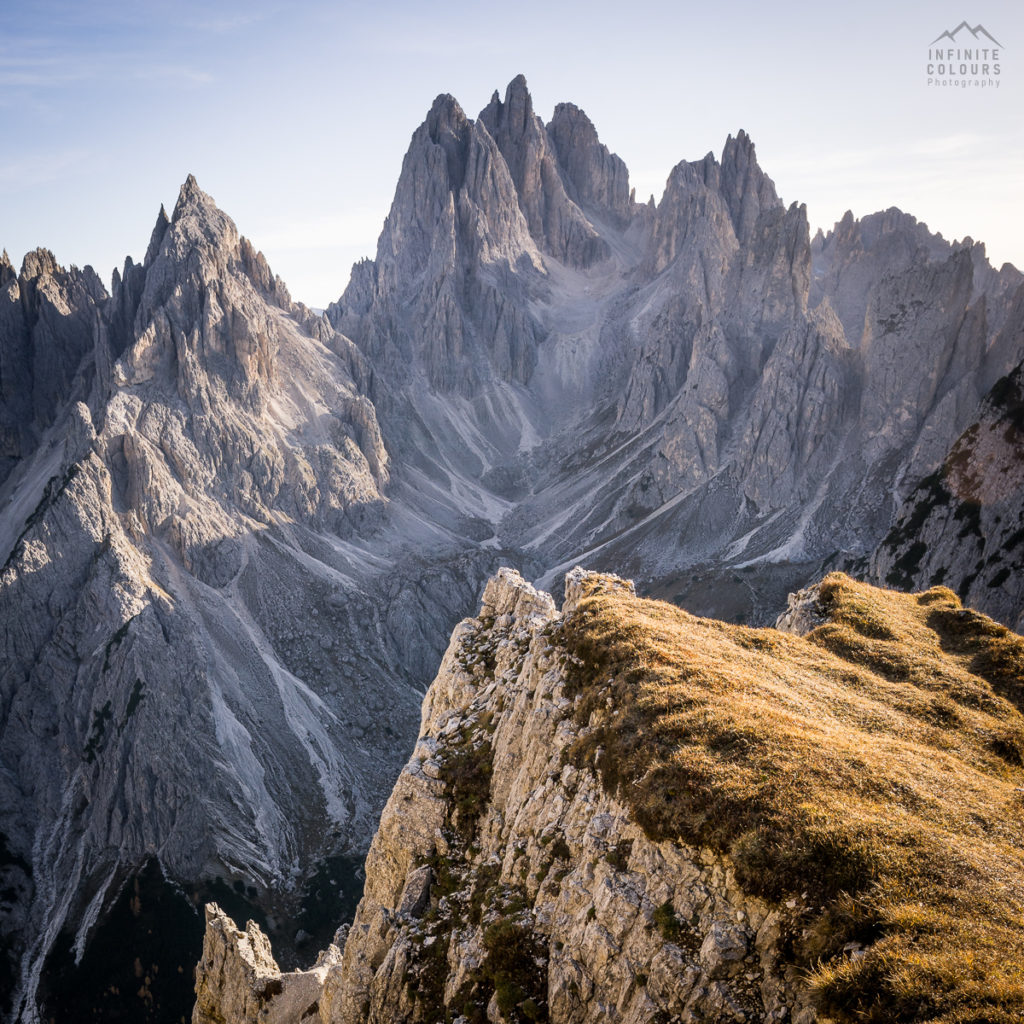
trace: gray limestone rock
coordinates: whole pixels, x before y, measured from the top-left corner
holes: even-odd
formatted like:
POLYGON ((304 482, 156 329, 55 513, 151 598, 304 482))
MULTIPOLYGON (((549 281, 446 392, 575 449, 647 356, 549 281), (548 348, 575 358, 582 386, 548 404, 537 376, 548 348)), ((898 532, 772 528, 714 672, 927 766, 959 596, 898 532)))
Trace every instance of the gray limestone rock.
POLYGON ((556 154, 570 192, 579 205, 593 209, 606 216, 619 226, 626 226, 634 212, 626 165, 616 154, 612 154, 599 140, 595 127, 584 112, 571 103, 560 103, 555 108, 552 119, 547 126, 547 132, 556 154))
POLYGON ((531 235, 540 248, 568 266, 585 268, 609 255, 608 245, 578 207, 567 195, 558 164, 556 150, 543 123, 535 114, 524 76, 518 75, 508 86, 503 101, 495 93, 490 103, 480 114, 480 121, 495 141, 507 165, 514 184, 519 205, 526 219, 531 235))

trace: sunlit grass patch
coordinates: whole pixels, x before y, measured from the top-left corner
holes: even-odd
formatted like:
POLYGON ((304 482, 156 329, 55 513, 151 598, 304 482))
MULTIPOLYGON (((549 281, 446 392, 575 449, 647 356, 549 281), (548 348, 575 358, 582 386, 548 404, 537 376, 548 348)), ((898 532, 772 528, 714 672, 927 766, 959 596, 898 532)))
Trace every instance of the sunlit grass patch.
POLYGON ((1024 718, 1021 713, 1024 640, 969 609, 944 587, 913 596, 876 589, 834 573, 821 584, 819 602, 827 620, 805 638, 699 619, 673 606, 613 591, 588 595, 561 625, 579 724, 588 726, 570 753, 576 763, 596 766, 606 788, 624 800, 649 836, 708 846, 731 855, 743 887, 773 901, 806 891, 812 907, 792 955, 810 974, 825 1015, 839 1021, 1021 1021, 1024 1008, 1024 718), (856 958, 843 949, 857 942, 856 958))

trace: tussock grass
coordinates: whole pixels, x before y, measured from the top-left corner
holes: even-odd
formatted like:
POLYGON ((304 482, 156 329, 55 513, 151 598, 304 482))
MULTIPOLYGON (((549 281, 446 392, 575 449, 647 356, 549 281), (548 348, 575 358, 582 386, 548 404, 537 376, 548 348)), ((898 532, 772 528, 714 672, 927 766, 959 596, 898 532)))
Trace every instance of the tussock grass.
POLYGON ((805 638, 696 618, 673 606, 614 592, 588 594, 560 626, 579 723, 588 726, 569 754, 578 765, 596 765, 605 787, 623 800, 650 837, 706 845, 731 855, 744 889, 772 901, 807 892, 809 905, 789 953, 809 974, 825 1018, 840 1021, 1019 1022, 1024 1018, 1024 721, 1024 640, 983 616, 962 608, 956 595, 942 587, 915 596, 879 590, 834 573, 822 581, 820 601, 829 619, 805 638), (867 952, 852 958, 842 947, 859 942, 867 952))

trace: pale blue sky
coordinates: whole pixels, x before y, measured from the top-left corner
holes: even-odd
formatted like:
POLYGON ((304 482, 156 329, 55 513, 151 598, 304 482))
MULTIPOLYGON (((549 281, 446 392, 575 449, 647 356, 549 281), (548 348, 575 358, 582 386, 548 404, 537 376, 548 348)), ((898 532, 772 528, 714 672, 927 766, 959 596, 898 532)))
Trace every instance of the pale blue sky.
POLYGON ((479 4, 269 2, 0 0, 0 243, 16 262, 35 245, 50 247, 62 263, 91 264, 106 278, 127 253, 140 259, 161 202, 170 208, 190 171, 267 257, 298 299, 320 307, 338 297, 355 258, 372 254, 410 136, 439 92, 451 92, 472 117, 519 72, 526 74, 538 113, 547 120, 557 102, 571 100, 588 112, 604 141, 626 161, 639 197, 657 195, 674 163, 720 151, 727 134, 746 128, 784 200, 806 202, 812 226, 828 228, 849 207, 859 216, 896 204, 951 239, 969 235, 986 242, 991 259, 1024 267, 1024 5, 1017 0, 936 0, 926 3, 668 3, 645 0, 479 4), (964 20, 983 24, 1002 45, 999 89, 937 89, 926 86, 928 45, 964 20))

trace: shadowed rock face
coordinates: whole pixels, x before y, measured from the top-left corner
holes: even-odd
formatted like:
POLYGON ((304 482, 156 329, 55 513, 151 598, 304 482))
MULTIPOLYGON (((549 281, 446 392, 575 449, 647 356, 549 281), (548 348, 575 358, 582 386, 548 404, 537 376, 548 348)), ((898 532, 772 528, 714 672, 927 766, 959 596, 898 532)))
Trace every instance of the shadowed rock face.
POLYGON ((15 273, 5 250, 0 258, 0 483, 23 456, 30 452, 70 397, 75 372, 92 346, 95 311, 107 298, 105 288, 90 267, 65 271, 47 250, 39 249, 25 256, 20 274, 15 273))
MULTIPOLYGON (((439 96, 412 138, 374 259, 356 264, 347 290, 322 318, 294 302, 258 252, 190 177, 170 216, 161 208, 144 260, 115 275, 109 298, 91 271, 62 270, 48 253, 29 254, 20 275, 0 261, 0 610, 6 623, 0 682, 0 792, 3 865, 19 895, 0 929, 13 945, 27 1020, 42 963, 63 927, 82 943, 119 882, 155 854, 172 880, 237 880, 283 920, 302 872, 324 855, 364 849, 416 729, 419 701, 453 623, 471 607, 487 574, 504 561, 551 588, 577 559, 633 575, 642 589, 730 618, 765 621, 828 560, 865 565, 915 488, 943 463, 989 391, 1024 355, 1024 289, 1014 268, 991 269, 979 244, 948 244, 899 210, 843 222, 811 242, 804 207, 783 205, 743 131, 714 156, 677 165, 657 206, 634 203, 626 170, 579 108, 562 103, 545 126, 521 77, 472 120, 451 96, 439 96)), ((958 562, 944 581, 1000 615, 1020 614, 1020 598, 1000 576, 1003 544, 993 509, 984 574, 958 562)), ((988 480, 1003 463, 967 452, 971 474, 988 480)))
POLYGON ((625 226, 633 212, 633 203, 628 180, 628 171, 623 161, 600 143, 595 127, 584 112, 570 102, 557 105, 547 131, 563 173, 567 191, 577 203, 611 219, 619 226, 625 226))

